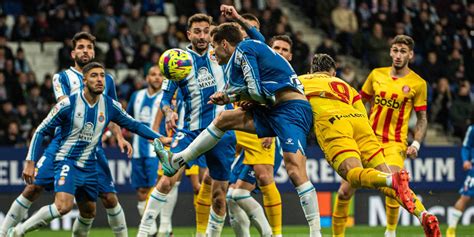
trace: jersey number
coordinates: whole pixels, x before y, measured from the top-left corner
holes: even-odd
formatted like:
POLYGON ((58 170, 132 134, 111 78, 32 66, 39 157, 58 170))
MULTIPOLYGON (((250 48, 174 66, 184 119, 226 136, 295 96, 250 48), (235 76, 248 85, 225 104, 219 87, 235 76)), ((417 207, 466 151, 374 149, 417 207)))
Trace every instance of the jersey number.
POLYGON ((61 176, 67 176, 70 169, 71 168, 67 165, 63 165, 61 169, 60 177, 61 176))
POLYGON ((348 86, 344 83, 336 81, 333 81, 329 83, 329 85, 333 91, 334 92, 336 93, 343 102, 350 104, 350 90, 348 86))

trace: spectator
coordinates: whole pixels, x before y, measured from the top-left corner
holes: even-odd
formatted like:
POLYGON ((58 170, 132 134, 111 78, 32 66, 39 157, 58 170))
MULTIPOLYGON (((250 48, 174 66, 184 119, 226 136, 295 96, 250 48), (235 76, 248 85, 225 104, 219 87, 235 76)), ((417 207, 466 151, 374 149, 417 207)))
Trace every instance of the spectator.
POLYGON ((434 91, 431 106, 431 113, 428 117, 431 121, 442 125, 443 129, 447 132, 449 127, 449 116, 450 112, 449 108, 451 107, 452 101, 452 97, 448 79, 444 77, 439 79, 439 80, 434 91))
POLYGON ((36 85, 32 87, 31 87, 28 98, 26 99, 27 107, 31 110, 33 117, 34 121, 39 121, 46 116, 49 108, 47 101, 42 97, 40 93, 41 93, 40 89, 41 88, 36 85))
POLYGON ((454 130, 453 135, 457 137, 462 138, 465 133, 467 128, 471 123, 470 119, 472 118, 474 112, 474 108, 472 104, 472 101, 470 97, 470 89, 471 91, 469 80, 460 82, 457 94, 453 101, 452 105, 450 109, 451 120, 454 130))
POLYGON ((47 16, 45 12, 41 11, 38 11, 36 15, 35 19, 33 23, 33 38, 38 41, 43 42, 52 40, 50 29, 51 29, 49 24, 47 20, 47 16))
POLYGON ((139 69, 144 67, 145 63, 147 63, 150 59, 150 45, 146 43, 142 43, 139 48, 139 50, 135 55, 132 64, 129 66, 134 69, 139 69))
POLYGON ((335 27, 336 38, 338 42, 341 46, 341 52, 345 54, 352 54, 352 37, 358 30, 358 26, 357 19, 356 15, 353 10, 349 8, 347 4, 347 0, 339 0, 339 5, 332 11, 331 15, 332 23, 335 27))
POLYGON ((19 47, 17 50, 17 52, 15 62, 15 72, 18 73, 27 73, 31 72, 31 68, 29 62, 26 60, 25 55, 23 48, 19 47))
POLYGON ((63 42, 63 46, 62 47, 58 49, 58 71, 69 68, 69 67, 74 65, 74 62, 71 56, 72 46, 72 40, 69 38, 65 38, 63 42))
POLYGON ((185 36, 180 34, 177 30, 175 24, 169 24, 166 34, 165 41, 166 39, 166 44, 171 48, 178 48, 179 46, 179 42, 183 41, 185 40, 185 36))
POLYGON ((118 26, 121 21, 121 19, 115 16, 113 5, 110 4, 105 7, 104 13, 97 22, 95 26, 95 29, 94 34, 97 38, 98 41, 110 41, 116 34, 117 36, 118 26))
POLYGON ((163 35, 157 35, 154 37, 154 41, 152 45, 153 51, 156 51, 160 53, 163 53, 168 47, 165 43, 163 35))
POLYGON ((31 23, 29 21, 27 17, 27 16, 22 14, 18 16, 15 22, 15 24, 13 28, 12 35, 11 37, 13 41, 28 41, 32 39, 31 23))
MULTIPOLYGON (((12 121, 17 121, 18 117, 16 116, 16 112, 14 111, 12 102, 11 101, 7 101, 2 104, 0 114, 0 125, 1 125, 0 129, 4 129, 7 128, 9 122, 12 121)), ((3 132, 6 133, 5 129, 3 132)))
POLYGON ((325 39, 324 37, 323 43, 317 48, 315 53, 323 54, 327 54, 333 58, 334 60, 336 57, 336 49, 335 49, 333 41, 330 38, 326 37, 325 39))
POLYGON ((1 48, 0 49, 0 70, 2 71, 6 69, 6 64, 8 60, 6 56, 5 49, 1 48))
POLYGON ((71 29, 70 24, 66 19, 65 16, 65 11, 63 8, 59 8, 54 11, 55 13, 53 17, 49 21, 51 29, 55 29, 52 32, 53 39, 56 41, 62 41, 65 39, 63 38, 71 37, 74 31, 74 29, 71 29))
POLYGON ((138 37, 140 36, 142 29, 144 29, 146 23, 146 19, 142 16, 140 14, 140 5, 132 7, 130 18, 129 16, 126 20, 125 19, 127 25, 131 32, 133 36, 138 37))
POLYGON ((342 79, 348 83, 353 87, 359 89, 361 86, 358 80, 357 79, 356 74, 353 67, 352 66, 348 64, 342 68, 342 70, 339 76, 342 79))
POLYGON ((118 38, 127 56, 133 56, 135 52, 136 47, 136 43, 134 38, 130 32, 130 31, 126 23, 121 23, 119 27, 119 31, 118 38))
POLYGON ((13 53, 11 49, 7 44, 7 39, 5 35, 1 35, 0 33, 0 50, 3 49, 4 51, 4 57, 8 60, 13 60, 14 58, 13 53))
POLYGON ((382 25, 379 23, 374 23, 372 34, 369 38, 367 43, 368 47, 369 65, 372 69, 373 68, 389 65, 391 64, 391 60, 389 54, 388 54, 390 47, 388 40, 384 35, 382 25))
POLYGON ((252 0, 242 0, 241 3, 242 6, 240 11, 238 11, 242 14, 248 13, 254 15, 254 16, 258 16, 259 14, 259 10, 258 12, 257 7, 255 4, 254 5, 252 0))
POLYGON ((303 34, 301 31, 297 31, 293 40, 293 46, 292 48, 293 58, 300 60, 292 60, 292 64, 295 71, 298 75, 303 74, 305 74, 309 72, 309 64, 310 50, 308 44, 304 42, 303 38, 303 34))
POLYGON ((47 103, 51 105, 56 103, 56 98, 55 100, 53 89, 52 78, 51 74, 46 74, 40 89, 40 96, 45 99, 47 103))
POLYGON ((18 123, 14 121, 10 121, 7 126, 7 130, 6 133, 0 143, 1 145, 6 146, 18 148, 21 148, 26 146, 26 140, 22 137, 20 132, 18 123))
POLYGON ((26 104, 22 103, 22 104, 17 105, 18 116, 18 120, 17 120, 19 128, 19 133, 21 137, 25 140, 28 138, 29 133, 32 129, 33 128, 34 116, 33 116, 29 113, 28 108, 26 104))
POLYGON ((435 82, 439 80, 443 75, 444 77, 444 70, 442 65, 439 61, 436 52, 432 51, 428 53, 427 58, 422 64, 421 68, 422 72, 421 74, 424 79, 430 84, 435 82))
POLYGON ((151 27, 149 24, 145 24, 142 29, 143 30, 139 32, 138 37, 139 42, 144 43, 152 44, 154 40, 154 36, 155 37, 152 32, 151 27))
POLYGON ((142 13, 146 15, 146 16, 159 15, 163 15, 164 13, 164 1, 162 0, 143 0, 141 1, 142 5, 142 13))
POLYGON ((123 48, 120 42, 117 38, 113 38, 110 44, 109 45, 109 49, 106 55, 105 64, 107 68, 122 69, 124 69, 128 67, 125 50, 123 48))
POLYGON ((5 77, 3 73, 1 71, 0 74, 0 103, 2 103, 9 100, 9 93, 11 93, 8 88, 5 81, 5 77))

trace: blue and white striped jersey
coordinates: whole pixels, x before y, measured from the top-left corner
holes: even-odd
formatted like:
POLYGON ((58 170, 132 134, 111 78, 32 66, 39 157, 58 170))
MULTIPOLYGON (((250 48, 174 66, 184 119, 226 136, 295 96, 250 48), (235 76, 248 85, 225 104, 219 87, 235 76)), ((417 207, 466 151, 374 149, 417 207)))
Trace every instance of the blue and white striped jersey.
POLYGON ((61 127, 61 139, 55 160, 73 159, 78 167, 96 170, 96 161, 95 150, 101 139, 102 133, 110 121, 112 121, 123 127, 148 139, 153 139, 161 136, 153 131, 148 127, 130 117, 122 108, 120 103, 105 95, 101 95, 99 100, 94 105, 90 105, 84 97, 83 90, 73 95, 62 100, 54 106, 48 115, 39 126, 33 136, 26 160, 36 160, 41 156, 40 147, 44 136, 53 133, 56 127, 61 127))
POLYGON ((225 74, 228 81, 225 90, 226 93, 240 95, 241 99, 251 99, 263 104, 267 104, 272 105, 275 101, 275 93, 280 90, 287 88, 291 88, 303 94, 304 90, 303 86, 299 81, 296 74, 288 61, 263 42, 251 39, 247 39, 238 44, 225 69, 225 74))
MULTIPOLYGON (((134 118, 142 123, 147 126, 152 127, 156 117, 163 95, 163 91, 161 90, 152 95, 149 94, 146 88, 141 90, 140 90, 133 93, 127 107, 127 112, 134 118)), ((153 150, 153 146, 149 142, 148 140, 135 134, 133 137, 133 158, 152 157, 156 156, 153 150)), ((159 132, 166 135, 165 119, 163 118, 161 123, 159 132)))
POLYGON ((462 146, 461 154, 463 161, 470 161, 474 163, 474 125, 470 125, 467 130, 462 146))
MULTIPOLYGON (((62 71, 58 73, 53 76, 53 90, 55 95, 56 101, 62 96, 69 96, 80 91, 83 87, 83 74, 75 69, 74 67, 70 67, 69 69, 62 71)), ((117 101, 117 95, 113 78, 111 74, 106 73, 104 93, 106 95, 117 101)))
POLYGON ((188 77, 178 82, 168 80, 164 80, 163 85, 164 94, 162 102, 162 106, 170 106, 175 91, 179 88, 181 92, 184 104, 184 124, 183 129, 192 131, 206 128, 219 113, 227 109, 232 109, 232 105, 220 106, 211 104, 207 104, 211 95, 218 91, 223 91, 226 81, 223 70, 223 66, 220 66, 215 59, 214 51, 211 46, 202 56, 195 52, 188 45, 187 50, 193 58, 193 68, 188 77))

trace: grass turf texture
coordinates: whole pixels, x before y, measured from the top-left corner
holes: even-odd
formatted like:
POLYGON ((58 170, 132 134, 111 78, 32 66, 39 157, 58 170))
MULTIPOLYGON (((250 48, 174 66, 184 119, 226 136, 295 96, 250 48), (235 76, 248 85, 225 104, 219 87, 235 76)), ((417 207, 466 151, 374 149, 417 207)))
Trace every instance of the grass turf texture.
MULTIPOLYGON (((386 227, 355 226, 347 229, 346 236, 369 237, 383 236, 386 227)), ((424 236, 423 231, 421 226, 411 226, 409 227, 399 227, 397 230, 397 235, 405 237, 420 237, 424 236)), ((283 226, 283 236, 300 237, 307 236, 308 226, 283 226)), ((40 230, 27 234, 28 237, 45 237, 43 236, 52 237, 69 236, 71 235, 70 231, 62 231, 40 230)), ((174 230, 174 237, 185 237, 194 236, 195 228, 189 227, 176 227, 174 230)), ((474 236, 474 225, 468 226, 458 226, 457 231, 457 237, 461 237, 474 236)), ((89 237, 102 237, 113 236, 111 230, 106 228, 93 228, 90 233, 89 237)), ((223 237, 234 236, 231 227, 226 226, 222 235, 223 237)), ((323 228, 323 236, 331 236, 331 228, 323 228)), ((137 230, 136 228, 129 228, 129 236, 136 236, 137 230)), ((442 224, 441 231, 443 236, 445 235, 447 226, 442 224)), ((258 232, 254 229, 252 229, 251 236, 258 236, 258 232)))

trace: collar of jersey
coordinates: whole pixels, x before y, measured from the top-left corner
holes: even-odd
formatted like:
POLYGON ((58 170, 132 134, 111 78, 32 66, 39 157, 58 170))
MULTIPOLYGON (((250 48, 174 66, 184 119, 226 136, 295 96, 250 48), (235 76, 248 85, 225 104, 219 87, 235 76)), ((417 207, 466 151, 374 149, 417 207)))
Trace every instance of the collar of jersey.
POLYGON ((89 108, 93 108, 97 105, 101 98, 98 99, 96 103, 92 105, 90 104, 89 103, 85 98, 83 94, 84 94, 84 90, 82 90, 80 94, 81 98, 84 102, 89 108))

